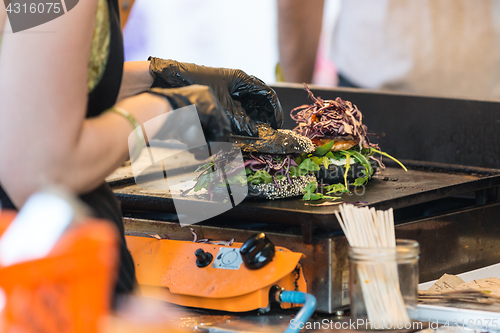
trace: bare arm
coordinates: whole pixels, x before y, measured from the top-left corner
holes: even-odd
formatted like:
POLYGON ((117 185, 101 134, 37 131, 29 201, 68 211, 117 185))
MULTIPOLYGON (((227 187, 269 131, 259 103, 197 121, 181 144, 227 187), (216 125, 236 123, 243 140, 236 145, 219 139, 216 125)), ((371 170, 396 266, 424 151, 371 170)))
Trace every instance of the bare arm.
POLYGON ((278 0, 278 23, 279 45, 279 57, 284 76, 287 82, 303 82, 310 83, 312 79, 322 24, 324 0, 278 0))
POLYGON ((0 40, 2 37, 2 33, 4 29, 6 23, 7 13, 5 9, 5 6, 3 0, 0 5, 0 40))
POLYGON ((118 100, 129 97, 149 89, 153 83, 153 77, 149 71, 149 61, 136 61, 132 62, 124 62, 124 69, 122 81, 118 98, 118 100))
MULTIPOLYGON (((122 163, 128 155, 128 137, 132 129, 128 121, 119 115, 110 113, 91 119, 85 119, 87 98, 87 67, 92 35, 92 29, 97 0, 82 1, 70 12, 52 21, 31 29, 26 33, 7 34, 3 35, 0 65, 0 182, 18 207, 38 188, 48 183, 62 184, 78 193, 85 193, 97 187, 109 173, 122 163)), ((122 101, 118 104, 129 111, 142 123, 169 110, 169 104, 161 98, 147 94, 142 94, 122 101)))

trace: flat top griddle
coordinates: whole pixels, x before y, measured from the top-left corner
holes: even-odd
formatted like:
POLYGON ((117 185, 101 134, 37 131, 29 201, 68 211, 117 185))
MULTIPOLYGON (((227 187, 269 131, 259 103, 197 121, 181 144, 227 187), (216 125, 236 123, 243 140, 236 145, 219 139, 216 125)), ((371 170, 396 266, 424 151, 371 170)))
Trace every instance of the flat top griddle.
MULTIPOLYGON (((363 191, 359 187, 357 193, 343 194, 341 199, 345 202, 363 202, 367 205, 379 209, 396 209, 484 189, 500 186, 500 170, 413 161, 403 161, 409 169, 407 173, 399 167, 391 165, 375 174, 363 191)), ((232 209, 215 218, 278 224, 300 225, 304 233, 314 225, 326 230, 334 231, 341 228, 333 215, 338 209, 338 205, 315 207, 307 204, 319 204, 329 200, 307 202, 298 197, 269 201, 247 199, 232 209)), ((164 213, 175 213, 172 196, 164 190, 154 190, 142 188, 136 185, 132 177, 127 177, 127 170, 120 170, 118 179, 109 182, 114 192, 122 202, 123 211, 136 211, 164 213)), ((192 192, 182 199, 190 202, 198 207, 214 204, 204 197, 192 192)), ((185 176, 181 170, 172 178, 185 176)))

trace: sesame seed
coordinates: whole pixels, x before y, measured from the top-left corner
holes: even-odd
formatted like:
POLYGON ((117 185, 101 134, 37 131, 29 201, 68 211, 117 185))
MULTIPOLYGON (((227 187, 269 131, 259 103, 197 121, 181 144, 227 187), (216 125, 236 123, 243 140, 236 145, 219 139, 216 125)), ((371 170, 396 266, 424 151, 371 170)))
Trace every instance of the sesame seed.
MULTIPOLYGON (((297 144, 294 148, 296 150, 302 149, 304 153, 308 153, 313 151, 315 150, 315 146, 314 145, 310 139, 291 130, 281 129, 277 129, 279 130, 277 131, 287 136, 297 144)), ((286 142, 282 145, 286 145, 287 143, 286 142)))
POLYGON ((291 177, 292 184, 291 185, 285 177, 277 182, 279 187, 274 183, 254 185, 248 185, 253 187, 255 191, 251 191, 259 195, 263 196, 267 199, 272 200, 283 198, 299 196, 304 194, 303 189, 312 181, 316 182, 316 177, 313 175, 307 175, 300 177, 291 177))

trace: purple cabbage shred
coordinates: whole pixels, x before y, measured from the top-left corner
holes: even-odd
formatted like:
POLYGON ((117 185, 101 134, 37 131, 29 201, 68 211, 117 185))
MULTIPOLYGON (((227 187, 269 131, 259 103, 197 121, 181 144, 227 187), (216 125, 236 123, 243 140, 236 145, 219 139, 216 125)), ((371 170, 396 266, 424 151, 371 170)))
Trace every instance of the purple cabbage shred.
POLYGON ((377 146, 371 143, 367 137, 367 127, 362 122, 363 116, 356 106, 349 101, 343 100, 339 97, 334 100, 324 100, 319 97, 315 97, 305 84, 305 89, 308 93, 308 97, 313 104, 309 105, 303 105, 293 109, 290 117, 298 123, 294 131, 311 139, 318 138, 329 137, 336 138, 341 137, 358 140, 360 149, 377 146))

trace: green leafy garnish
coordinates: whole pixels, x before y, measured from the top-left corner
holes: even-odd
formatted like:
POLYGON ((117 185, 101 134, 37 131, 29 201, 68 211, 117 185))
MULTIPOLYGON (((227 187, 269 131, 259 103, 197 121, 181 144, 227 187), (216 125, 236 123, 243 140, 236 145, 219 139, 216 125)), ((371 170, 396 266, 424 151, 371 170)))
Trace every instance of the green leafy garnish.
POLYGON ((306 187, 303 191, 305 193, 302 199, 305 200, 309 201, 313 201, 323 199, 329 199, 336 200, 341 198, 339 197, 326 196, 321 193, 315 193, 317 187, 317 183, 315 181, 311 181, 306 187))
POLYGON ((356 178, 353 184, 354 186, 358 186, 365 185, 368 181, 371 178, 366 174, 366 170, 364 170, 360 171, 366 176, 362 177, 356 178))
POLYGON ((321 157, 326 155, 329 151, 330 152, 333 147, 334 143, 334 141, 333 140, 328 143, 317 148, 314 154, 321 157))
POLYGON ((345 187, 348 188, 347 177, 348 177, 348 173, 350 169, 350 153, 346 152, 342 152, 345 154, 346 161, 344 173, 344 179, 345 187))
POLYGON ((290 177, 299 177, 304 175, 308 172, 306 170, 300 169, 301 168, 295 166, 291 166, 289 172, 290 177))
POLYGON ((324 165, 325 169, 328 169, 330 163, 330 159, 328 157, 324 156, 322 160, 322 164, 324 165))
POLYGON ((340 194, 348 192, 348 191, 344 184, 340 183, 336 184, 334 184, 326 186, 324 186, 324 190, 328 191, 325 193, 327 194, 340 194))
POLYGON ((294 159, 297 165, 300 165, 307 156, 306 154, 302 154, 298 156, 294 159))
POLYGON ((198 168, 194 171, 197 172, 207 169, 215 164, 212 162, 211 162, 198 166, 198 168))
POLYGON ((316 156, 311 156, 313 157, 308 158, 317 165, 320 166, 322 164, 323 160, 324 159, 316 156))
MULTIPOLYGON (((316 182, 312 181, 303 189, 304 194, 305 193, 302 199, 305 200, 311 200, 311 196, 316 193, 314 193, 317 187, 316 182)), ((316 198, 315 200, 317 200, 316 198)))
POLYGON ((387 157, 391 159, 397 163, 406 171, 408 171, 406 167, 398 160, 390 155, 386 153, 373 148, 370 148, 370 152, 378 153, 379 154, 387 157))
POLYGON ((239 184, 242 186, 243 186, 247 185, 247 181, 246 170, 241 170, 240 172, 233 176, 228 178, 227 180, 229 184, 239 184))
POLYGON ((206 173, 199 178, 199 180, 194 189, 195 192, 197 192, 204 188, 204 186, 208 177, 208 176, 206 173))
POLYGON ((303 160, 299 166, 300 169, 305 170, 312 173, 316 172, 320 170, 320 167, 309 158, 303 160))
POLYGON ((368 174, 368 176, 371 176, 373 173, 373 169, 370 162, 361 154, 357 151, 354 151, 354 150, 350 152, 365 168, 368 174))
POLYGON ((272 183, 273 182, 273 178, 267 171, 263 170, 258 170, 253 174, 248 176, 247 179, 247 183, 255 185, 272 183))

